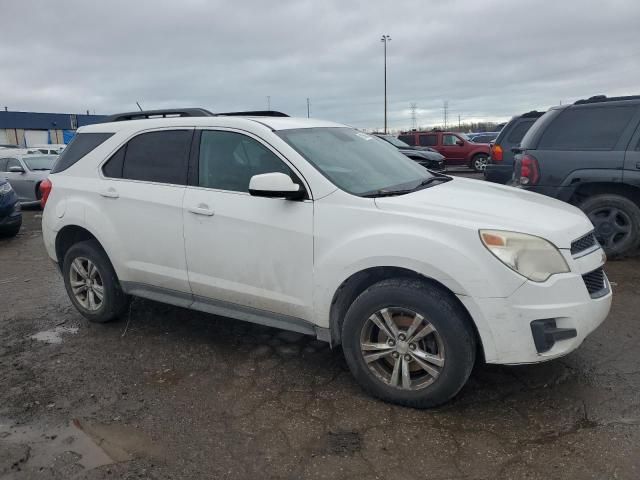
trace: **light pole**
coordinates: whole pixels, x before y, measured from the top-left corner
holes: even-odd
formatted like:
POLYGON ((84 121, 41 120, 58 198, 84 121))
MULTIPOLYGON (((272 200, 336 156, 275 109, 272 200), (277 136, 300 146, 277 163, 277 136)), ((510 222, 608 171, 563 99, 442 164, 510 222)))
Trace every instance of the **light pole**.
POLYGON ((381 40, 384 44, 384 133, 387 134, 387 108, 388 110, 387 103, 387 45, 391 40, 391 36, 384 34, 386 35, 382 35, 381 40))

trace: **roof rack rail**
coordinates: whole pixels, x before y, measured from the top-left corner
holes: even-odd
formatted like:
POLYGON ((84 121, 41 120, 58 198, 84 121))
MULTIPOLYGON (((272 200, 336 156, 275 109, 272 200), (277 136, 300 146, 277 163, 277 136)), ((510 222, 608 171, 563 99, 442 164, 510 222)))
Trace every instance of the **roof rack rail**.
POLYGON ((521 117, 526 118, 536 118, 541 116, 546 112, 535 111, 537 110, 532 110, 521 115, 521 117))
POLYGON ((183 108, 181 109, 167 109, 149 110, 121 113, 112 115, 106 118, 103 122, 114 122, 132 120, 155 118, 180 117, 198 117, 215 116, 212 112, 202 108, 183 108))
POLYGON ((214 113, 202 108, 178 108, 174 109, 163 109, 138 111, 115 114, 105 118, 104 122, 117 122, 121 121, 145 119, 156 118, 181 117, 200 117, 223 116, 257 116, 280 117, 289 117, 289 115, 281 112, 269 110, 259 111, 244 111, 234 112, 214 113))
POLYGON ((219 113, 213 114, 216 116, 256 116, 279 117, 289 117, 289 115, 278 111, 268 110, 259 110, 255 111, 249 111, 229 112, 219 113))
POLYGON ((597 95, 591 97, 587 99, 582 99, 575 102, 574 105, 588 104, 595 103, 608 102, 617 101, 632 100, 636 100, 640 99, 640 95, 627 96, 609 97, 605 95, 597 95))

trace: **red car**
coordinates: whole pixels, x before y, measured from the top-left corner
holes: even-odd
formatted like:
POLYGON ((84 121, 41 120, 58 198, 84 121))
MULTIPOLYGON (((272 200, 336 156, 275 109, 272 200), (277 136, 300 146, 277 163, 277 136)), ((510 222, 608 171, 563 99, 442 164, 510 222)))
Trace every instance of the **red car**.
POLYGON ((445 157, 445 163, 448 166, 459 165, 467 165, 475 170, 479 172, 484 170, 487 164, 490 153, 490 148, 489 144, 481 143, 475 143, 467 140, 463 134, 436 130, 430 131, 413 131, 404 133, 398 136, 399 139, 412 146, 420 146, 429 147, 436 150, 445 157))

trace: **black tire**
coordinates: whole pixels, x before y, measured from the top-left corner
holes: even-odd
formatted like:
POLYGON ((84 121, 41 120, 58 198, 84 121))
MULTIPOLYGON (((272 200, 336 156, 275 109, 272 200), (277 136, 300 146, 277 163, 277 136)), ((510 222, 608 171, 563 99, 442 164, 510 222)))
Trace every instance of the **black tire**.
POLYGON ((428 408, 437 406, 446 402, 456 395, 465 384, 472 370, 476 356, 476 343, 474 333, 468 323, 467 314, 448 292, 422 281, 413 279, 388 279, 375 284, 365 290, 353 303, 346 314, 342 329, 343 350, 349 367, 357 382, 369 393, 385 401, 414 408, 428 408), (431 384, 416 390, 409 390, 392 386, 376 376, 369 368, 364 358, 360 345, 361 333, 370 316, 386 307, 396 307, 409 309, 425 317, 437 331, 442 341, 446 353, 445 362, 438 377, 431 384))
POLYGON ((14 226, 2 229, 0 229, 0 237, 7 238, 15 237, 19 232, 21 228, 21 221, 20 223, 14 226))
POLYGON ((640 208, 636 203, 624 196, 613 194, 602 194, 592 196, 583 201, 579 206, 594 224, 596 236, 603 247, 608 257, 613 258, 632 253, 638 246, 640 242, 640 208))
POLYGON ((473 156, 470 166, 475 172, 483 172, 485 169, 488 162, 489 156, 485 154, 477 154, 473 156))
POLYGON ((65 254, 62 271, 66 290, 72 303, 81 314, 91 322, 102 323, 112 321, 120 317, 128 309, 130 298, 122 290, 116 274, 107 255, 96 240, 89 240, 74 244, 65 254), (71 265, 76 258, 84 258, 90 260, 98 270, 103 288, 103 298, 101 304, 97 310, 90 310, 81 304, 73 292, 71 285, 71 265))

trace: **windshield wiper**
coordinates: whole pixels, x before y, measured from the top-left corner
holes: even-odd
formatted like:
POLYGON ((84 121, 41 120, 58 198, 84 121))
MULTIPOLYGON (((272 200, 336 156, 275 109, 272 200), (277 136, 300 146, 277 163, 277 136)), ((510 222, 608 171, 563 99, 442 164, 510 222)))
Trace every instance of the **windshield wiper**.
POLYGON ((434 176, 424 180, 417 186, 412 190, 416 190, 422 188, 420 187, 425 187, 435 182, 446 182, 451 180, 453 178, 446 176, 434 176))
POLYGON ((396 196, 406 194, 414 191, 414 189, 394 190, 386 190, 382 189, 367 194, 361 195, 362 197, 369 198, 385 197, 392 196, 396 196))

